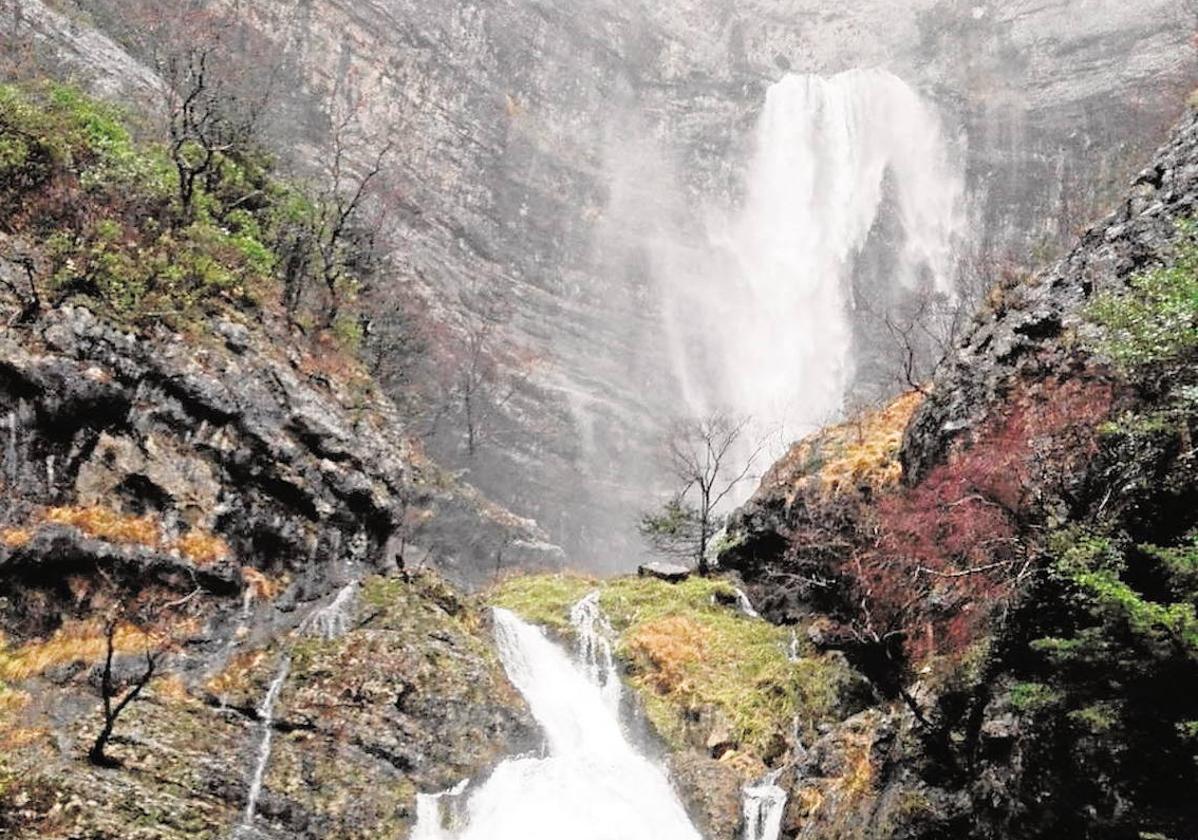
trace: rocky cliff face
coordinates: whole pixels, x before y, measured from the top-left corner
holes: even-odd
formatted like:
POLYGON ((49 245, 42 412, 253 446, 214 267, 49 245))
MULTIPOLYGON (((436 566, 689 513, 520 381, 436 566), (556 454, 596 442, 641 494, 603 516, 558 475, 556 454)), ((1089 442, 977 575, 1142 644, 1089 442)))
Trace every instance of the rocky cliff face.
MULTIPOLYGON (((924 1, 899 7, 863 0, 833 11, 813 0, 732 4, 706 0, 689 4, 511 2, 486 8, 389 2, 230 6, 279 52, 296 83, 285 132, 294 147, 327 131, 326 102, 362 98, 373 130, 395 138, 404 209, 395 220, 402 280, 424 286, 448 322, 462 326, 479 289, 495 290, 516 303, 508 338, 542 362, 490 422, 489 442, 471 455, 453 422, 433 437, 434 452, 519 513, 539 519, 581 564, 627 568, 640 550, 630 524, 661 475, 651 458, 662 423, 682 402, 663 344, 657 285, 664 270, 656 243, 666 238, 684 248, 702 236, 703 208, 733 206, 741 189, 751 130, 767 84, 785 71, 831 73, 859 66, 886 65, 928 94, 967 139, 969 184, 979 212, 978 241, 998 250, 1059 242, 1103 203, 1134 157, 1157 144, 1193 79, 1193 12, 1181 0, 1157 0, 1148 6, 1101 2, 1076 13, 1066 4, 924 1)), ((10 34, 58 44, 71 61, 108 75, 125 75, 127 63, 85 39, 88 21, 115 29, 113 11, 101 1, 74 4, 89 14, 73 27, 52 20, 38 3, 16 3, 3 18, 10 34)))
MULTIPOLYGON (((208 223, 223 201, 246 207, 245 158, 230 157, 201 193, 204 211, 183 211, 173 185, 162 190, 160 151, 135 143, 108 107, 44 79, 28 86, 0 85, 0 140, 6 150, 0 180, 0 500, 0 834, 28 837, 226 836, 242 822, 247 836, 408 836, 418 793, 440 790, 527 745, 533 726, 493 653, 481 605, 450 590, 443 577, 476 586, 510 565, 560 569, 563 554, 531 523, 494 504, 429 461, 356 356, 327 333, 302 337, 280 308, 272 272, 257 276, 248 259, 278 256, 255 238, 230 247, 232 220, 220 229, 208 223)), ((269 204, 256 204, 240 221, 269 224, 269 204)), ((250 194, 260 196, 283 185, 264 172, 250 194)))
POLYGON ((125 333, 82 307, 68 307, 0 337, 0 402, 4 416, 3 523, 0 545, 5 743, 4 825, 15 836, 140 836, 218 836, 241 820, 264 732, 276 739, 258 810, 263 836, 407 836, 417 792, 440 790, 523 744, 533 731, 491 650, 478 608, 431 579, 393 576, 430 562, 474 580, 504 551, 510 562, 560 562, 560 556, 514 518, 416 464, 386 401, 319 369, 313 357, 273 350, 253 328, 226 320, 210 340, 125 333), (100 727, 95 694, 104 655, 103 618, 117 603, 154 617, 151 635, 117 631, 117 681, 133 680, 142 672, 141 647, 157 652, 161 676, 121 722, 111 751, 124 770, 89 768, 83 755, 100 727), (290 661, 271 719, 264 719, 264 697, 290 661))

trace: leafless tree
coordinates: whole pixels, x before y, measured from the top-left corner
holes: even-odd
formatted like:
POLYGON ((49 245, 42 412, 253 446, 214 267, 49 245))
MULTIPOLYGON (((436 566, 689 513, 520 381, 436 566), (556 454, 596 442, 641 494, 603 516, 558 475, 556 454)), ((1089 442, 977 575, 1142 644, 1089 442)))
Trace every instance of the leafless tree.
POLYGON ((518 345, 507 333, 506 328, 512 316, 510 303, 473 288, 463 295, 462 308, 471 313, 469 320, 456 329, 441 325, 431 329, 430 342, 436 349, 436 386, 427 415, 426 437, 436 436, 443 422, 448 421, 463 438, 467 457, 473 459, 493 433, 497 415, 513 400, 538 367, 540 360, 539 356, 518 345))
POLYGON ((338 316, 344 285, 352 276, 359 280, 373 268, 364 264, 374 260, 378 252, 378 238, 383 222, 378 216, 369 223, 363 223, 364 212, 372 184, 379 177, 395 144, 390 138, 379 144, 373 152, 364 152, 362 145, 371 142, 366 138, 361 138, 356 150, 367 155, 368 162, 363 169, 350 166, 349 157, 359 118, 357 108, 347 112, 336 124, 332 135, 329 162, 326 169, 326 184, 317 201, 316 242, 319 275, 329 299, 325 314, 325 327, 333 326, 338 316))
POLYGON ((94 765, 106 767, 118 766, 119 762, 106 754, 106 748, 113 734, 118 718, 139 695, 155 674, 161 651, 152 651, 148 645, 145 654, 145 670, 127 685, 118 686, 113 676, 113 663, 116 651, 116 635, 119 624, 119 617, 115 615, 109 618, 105 629, 106 655, 101 678, 104 722, 99 734, 89 750, 88 759, 94 765))
MULTIPOLYGON (((178 8, 142 9, 139 36, 150 40, 146 47, 161 78, 165 81, 167 148, 177 173, 180 210, 185 220, 193 218, 197 185, 203 183, 210 191, 219 179, 224 158, 249 154, 259 142, 262 126, 274 99, 276 70, 247 57, 246 43, 235 44, 235 23, 194 4, 182 3, 178 8)), ((225 207, 227 213, 237 207, 225 207)))
POLYGON ((886 355, 891 361, 893 378, 901 388, 925 393, 928 383, 937 367, 952 351, 959 341, 973 311, 973 304, 963 296, 949 295, 930 288, 922 288, 903 296, 901 300, 889 306, 876 306, 866 302, 859 303, 860 310, 879 325, 890 339, 891 351, 886 355))
POLYGON ((749 419, 717 411, 704 417, 676 421, 671 427, 665 441, 668 469, 679 484, 676 493, 660 511, 642 516, 640 531, 656 552, 671 556, 694 560, 701 575, 709 574, 707 555, 710 543, 718 529, 718 508, 740 483, 748 477, 762 447, 757 445, 743 461, 737 462, 737 456, 748 427, 749 419))
POLYGON ((338 321, 348 300, 353 299, 360 286, 376 274, 386 252, 381 240, 388 216, 388 205, 375 188, 384 176, 387 161, 395 146, 391 139, 379 141, 369 135, 361 124, 361 103, 336 107, 323 165, 310 214, 284 227, 279 249, 283 256, 281 269, 285 310, 294 321, 311 284, 323 293, 321 327, 330 328, 338 321))

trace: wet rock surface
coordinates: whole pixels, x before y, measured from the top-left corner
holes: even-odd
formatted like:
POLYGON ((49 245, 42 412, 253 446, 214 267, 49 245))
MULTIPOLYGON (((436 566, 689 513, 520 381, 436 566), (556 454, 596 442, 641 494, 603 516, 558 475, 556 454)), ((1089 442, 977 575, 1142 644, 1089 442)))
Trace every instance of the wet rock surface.
POLYGON ((534 747, 537 732, 491 650, 483 613, 432 577, 368 580, 347 612, 347 631, 337 639, 302 633, 279 637, 266 648, 233 645, 224 661, 185 662, 205 658, 193 649, 172 654, 167 667, 185 672, 151 683, 144 700, 132 705, 110 752, 123 765, 118 769, 91 768, 83 757, 99 722, 95 697, 78 678, 53 684, 49 673, 24 687, 34 698, 21 714, 29 727, 19 752, 9 754, 7 772, 22 774, 21 784, 5 783, 6 808, 18 808, 10 837, 125 838, 226 837, 245 821, 246 797, 263 738, 261 704, 285 657, 291 662, 271 717, 272 739, 262 792, 246 836, 263 838, 406 837, 414 820, 415 794, 439 790, 487 769, 508 753, 534 747))
POLYGON ((344 565, 384 571, 404 565, 404 552, 419 552, 422 559, 465 584, 488 579, 498 559, 507 567, 554 567, 562 556, 533 524, 512 516, 416 457, 391 404, 364 378, 344 382, 322 371, 312 356, 272 347, 267 336, 247 337, 246 326, 226 321, 217 336, 191 340, 181 336, 126 334, 80 305, 49 313, 31 328, 8 330, 0 339, 0 414, 6 427, 2 474, 10 504, 3 515, 6 526, 23 526, 44 505, 104 506, 132 516, 152 515, 170 537, 191 529, 217 534, 244 563, 264 573, 293 575, 308 598, 324 595, 338 582, 330 571, 344 565))
MULTIPOLYGON (((1103 355, 1112 340, 1095 314, 1094 301, 1136 300, 1138 280, 1165 266, 1181 266, 1168 282, 1187 283, 1192 219, 1198 200, 1198 121, 1191 113, 1150 165, 1135 177, 1117 211, 1083 235, 1072 252, 1053 267, 995 288, 958 355, 943 366, 893 455, 902 459, 902 483, 883 487, 863 481, 836 488, 821 483, 819 461, 788 455, 732 520, 720 564, 740 572, 759 611, 776 622, 806 621, 807 636, 819 648, 843 649, 892 700, 823 730, 795 766, 785 836, 890 838, 1186 835, 1195 817, 1188 787, 1193 745, 1173 742, 1171 716, 1194 712, 1175 690, 1179 674, 1194 674, 1193 647, 1168 643, 1154 652, 1121 616, 1108 624, 1110 603, 1086 588, 1087 567, 1072 572, 1069 564, 1097 545, 1125 569, 1115 586, 1129 608, 1192 610, 1194 594, 1183 585, 1143 587, 1137 581, 1154 575, 1151 557, 1191 552, 1195 488, 1193 461, 1193 348, 1145 355, 1131 365, 1103 355), (902 644, 870 643, 851 622, 857 605, 835 600, 844 593, 862 549, 886 538, 885 504, 910 497, 987 449, 1002 421, 1037 403, 1057 407, 1068 433, 1101 420, 1096 437, 1041 438, 1039 426, 1029 430, 1031 470, 1019 480, 1020 562, 1027 571, 997 617, 953 667, 935 656, 916 661, 902 683, 888 687, 877 664, 904 656, 902 644), (1053 644, 1084 651, 1090 637, 1105 645, 1078 671, 1079 658, 1041 656, 1053 644), (1068 391, 1094 395, 1095 404, 1053 402, 1068 391)), ((925 513, 936 536, 962 495, 955 491, 925 513)), ((934 610, 953 608, 933 587, 925 597, 934 610)), ((998 594, 973 597, 969 609, 984 609, 998 594)), ((985 484, 967 472, 963 487, 977 489, 985 484)), ((900 553, 885 555, 898 564, 914 562, 900 553)))
POLYGON ((954 440, 969 434, 1006 395, 1016 379, 1035 380, 1067 372, 1076 361, 1072 348, 1079 330, 1083 330, 1082 309, 1098 294, 1119 290, 1138 273, 1163 264, 1174 254, 1179 222, 1192 218, 1198 199, 1198 123, 1192 115, 1173 139, 1132 182, 1129 193, 1112 214, 1089 230, 1068 256, 1055 265, 1024 280, 995 290, 987 306, 979 313, 959 352, 938 372, 931 393, 909 427, 901 456, 907 481, 917 480, 945 458, 954 440))

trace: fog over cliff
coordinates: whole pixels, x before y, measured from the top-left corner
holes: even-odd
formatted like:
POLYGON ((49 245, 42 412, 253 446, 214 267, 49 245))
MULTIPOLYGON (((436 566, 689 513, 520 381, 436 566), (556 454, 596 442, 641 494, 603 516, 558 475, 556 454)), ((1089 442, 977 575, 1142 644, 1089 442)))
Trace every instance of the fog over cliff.
MULTIPOLYGON (((1105 205, 1147 150, 1158 144, 1195 77, 1195 11, 1186 0, 1019 2, 761 0, 672 2, 529 0, 487 3, 359 0, 298 5, 267 0, 250 5, 224 2, 277 53, 289 79, 286 117, 276 129, 300 153, 328 129, 327 103, 361 99, 372 131, 391 137, 403 211, 393 219, 397 283, 424 289, 438 317, 462 331, 494 295, 507 302, 503 335, 516 356, 537 361, 513 377, 478 446, 468 452, 459 423, 443 422, 428 438, 433 454, 519 514, 537 519, 577 565, 604 570, 629 569, 644 552, 634 526, 646 502, 671 490, 657 454, 668 418, 718 408, 751 415, 774 453, 795 436, 855 405, 895 392, 892 347, 867 315, 922 287, 952 292, 979 260, 993 268, 1012 254, 1049 256, 1105 205)), ((120 4, 96 0, 57 4, 63 15, 23 0, 5 4, 4 27, 22 37, 74 43, 61 60, 127 88, 144 84, 117 47, 79 22, 97 23, 119 41, 120 4)), ((388 346, 388 310, 400 290, 377 290, 376 342, 388 346)))

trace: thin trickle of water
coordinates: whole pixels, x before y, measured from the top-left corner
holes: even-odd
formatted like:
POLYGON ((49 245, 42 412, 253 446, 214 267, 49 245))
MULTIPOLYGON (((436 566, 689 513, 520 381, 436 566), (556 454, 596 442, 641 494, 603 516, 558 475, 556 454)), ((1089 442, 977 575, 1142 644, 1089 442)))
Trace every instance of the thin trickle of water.
POLYGON ((290 656, 284 656, 281 660, 279 668, 269 687, 266 695, 258 708, 261 734, 245 810, 242 822, 235 836, 241 836, 252 829, 272 748, 273 730, 273 717, 275 706, 290 669, 291 661, 290 656))
POLYGON ((788 659, 792 664, 801 661, 802 657, 802 650, 797 630, 793 625, 790 631, 790 638, 787 650, 787 655, 788 659))
POLYGON ((299 630, 302 634, 322 639, 326 641, 339 638, 349 631, 352 620, 359 584, 356 580, 343 587, 329 603, 314 610, 299 626, 299 630))
POLYGON ((760 619, 760 615, 754 608, 747 594, 739 587, 734 589, 738 607, 743 614, 749 618, 760 619))
POLYGON ((17 474, 19 467, 17 451, 18 443, 18 421, 16 412, 9 412, 6 419, 9 432, 5 450, 5 466, 6 477, 10 484, 14 484, 17 479, 17 474))
POLYGON ((420 816, 414 835, 415 840, 687 840, 700 840, 662 769, 645 758, 626 740, 616 713, 589 669, 575 663, 539 629, 498 608, 494 613, 497 646, 507 674, 528 703, 548 742, 547 754, 542 757, 519 757, 503 762, 486 782, 473 791, 459 812, 466 823, 460 828, 446 828, 440 823, 445 796, 437 803, 423 796, 418 805, 420 816))
POLYGON ((744 840, 779 840, 783 818, 787 799, 787 792, 777 783, 783 771, 780 769, 772 772, 759 782, 746 787, 743 792, 744 840))
POLYGON ((586 669, 591 679, 600 689, 609 706, 618 714, 622 691, 614 650, 615 633, 599 605, 600 591, 595 591, 583 598, 571 609, 570 618, 578 638, 578 654, 580 662, 586 669))

